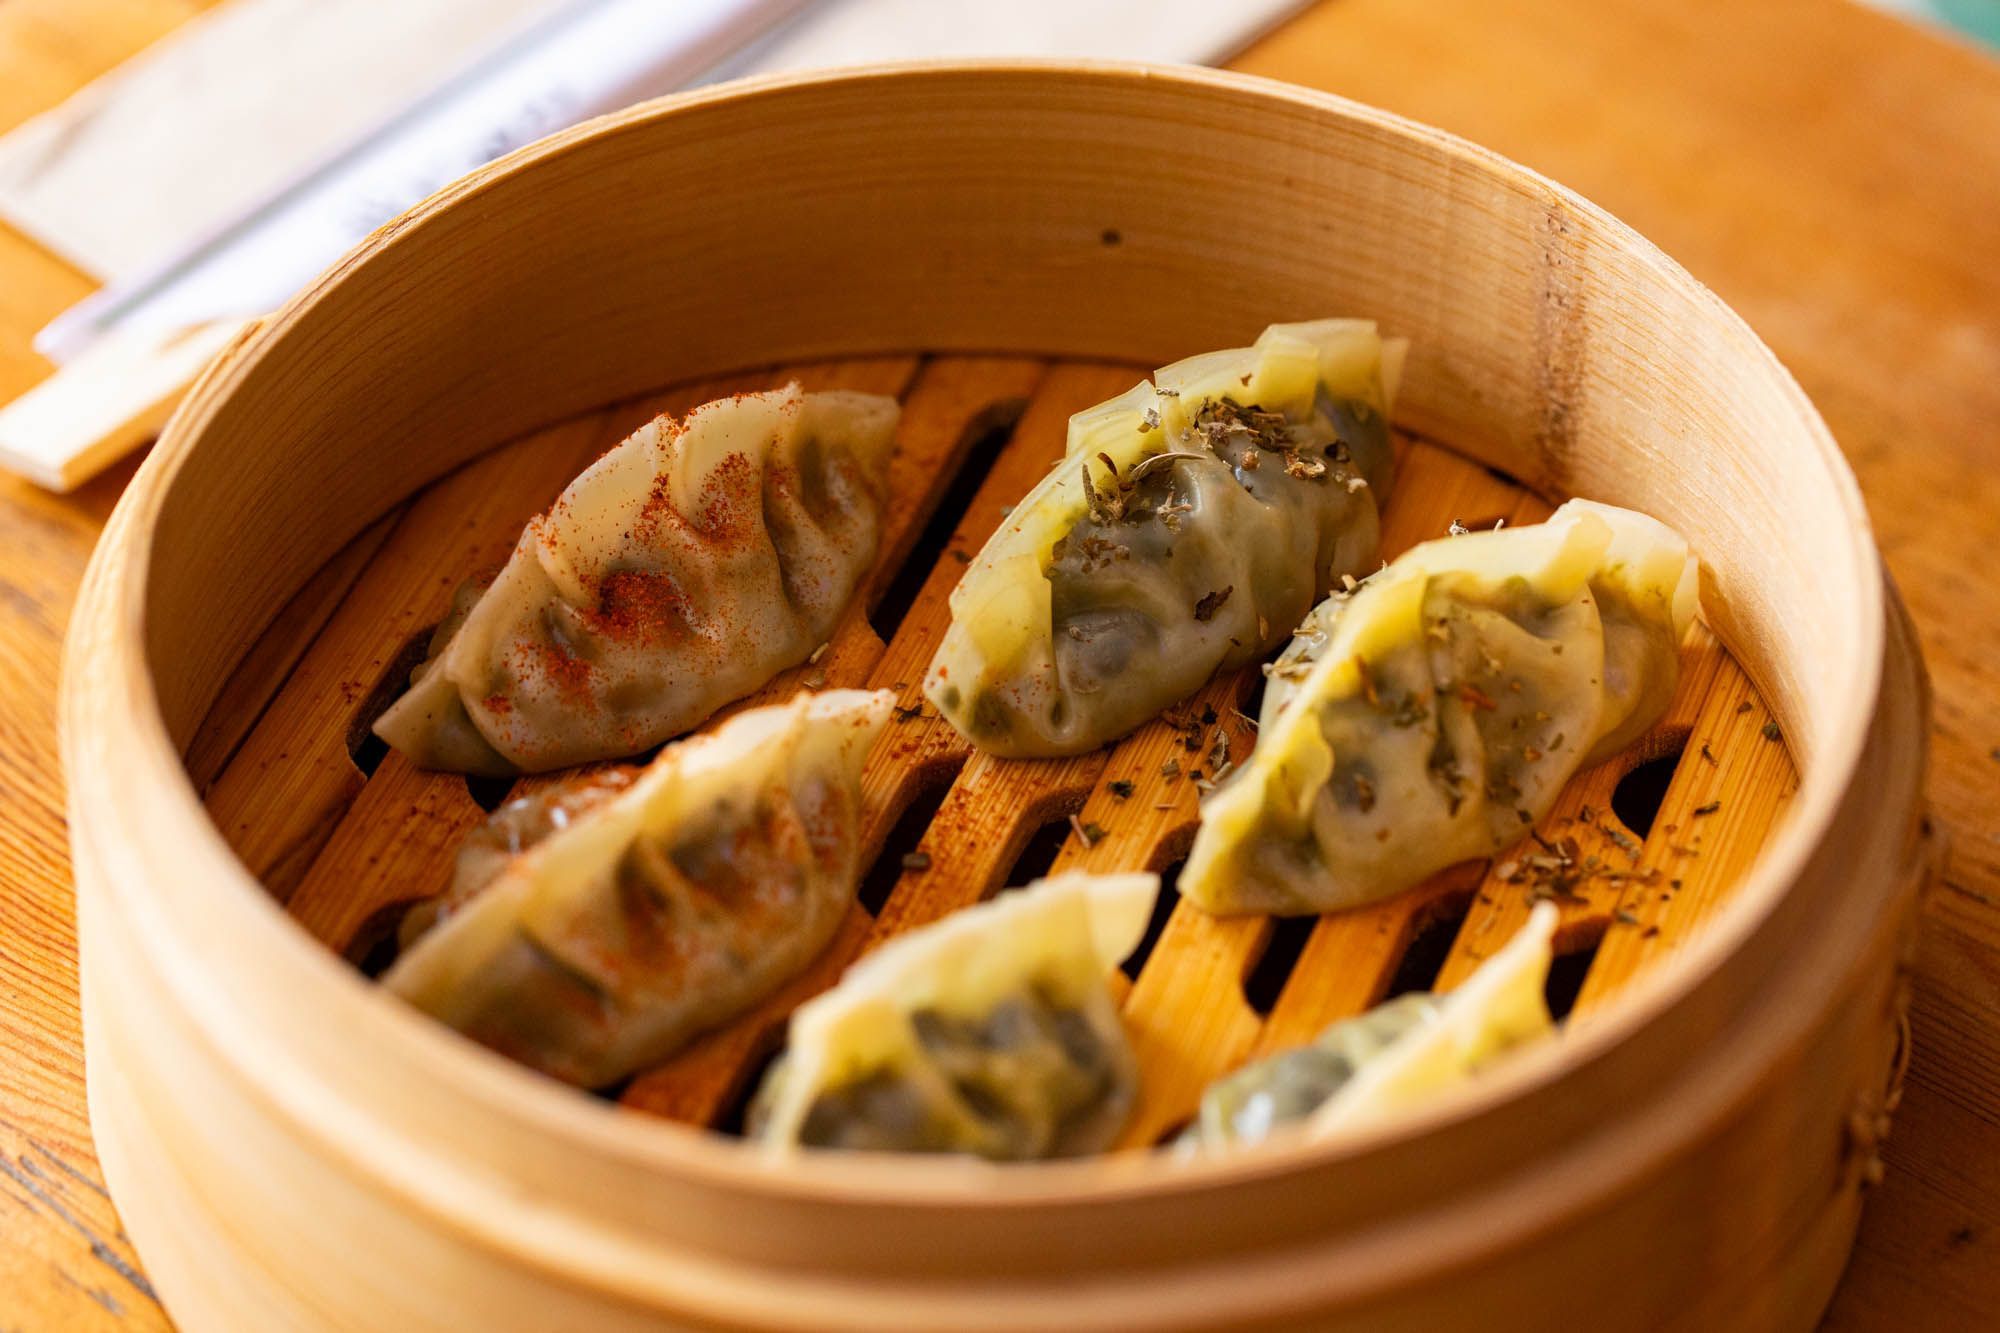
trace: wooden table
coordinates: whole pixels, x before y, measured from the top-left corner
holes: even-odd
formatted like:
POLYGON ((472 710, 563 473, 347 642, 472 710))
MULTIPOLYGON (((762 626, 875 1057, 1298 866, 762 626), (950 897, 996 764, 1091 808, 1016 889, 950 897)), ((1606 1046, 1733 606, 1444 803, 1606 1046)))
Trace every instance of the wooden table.
MULTIPOLYGON (((1575 187, 1642 229, 1742 312, 1787 362, 1824 413, 1860 475, 1882 546, 1919 623, 1937 694, 1931 799, 1952 840, 1942 886, 1928 906, 1913 1016, 1916 1055, 1882 1183, 1869 1203, 1854 1261, 1828 1315, 1828 1328, 1963 1329, 2000 1323, 2000 681, 2000 597, 1991 548, 2000 499, 2000 61, 1838 0, 1724 0, 1666 5, 1637 0, 1326 0, 1247 51, 1238 68, 1349 94, 1467 135, 1575 187)), ((155 1328, 166 1324, 97 1175, 84 1103, 70 887, 52 704, 62 628, 93 541, 131 470, 129 464, 67 499, 0 477, 0 1122, 0 1330, 155 1328)), ((0 0, 0 131, 52 103, 197 11, 209 0, 0 0)), ((0 401, 48 373, 28 344, 33 331, 91 284, 27 239, 0 226, 0 401)))

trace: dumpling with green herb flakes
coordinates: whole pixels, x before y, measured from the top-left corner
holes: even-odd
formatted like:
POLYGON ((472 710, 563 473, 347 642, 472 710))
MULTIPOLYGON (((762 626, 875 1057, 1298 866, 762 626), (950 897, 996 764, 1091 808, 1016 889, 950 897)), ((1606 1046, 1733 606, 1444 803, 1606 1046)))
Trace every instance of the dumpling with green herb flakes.
POLYGON ((893 692, 834 690, 743 712, 709 733, 669 745, 647 768, 591 771, 503 806, 462 845, 454 882, 415 922, 407 948, 382 979, 388 991, 500 1053, 582 1087, 601 1087, 667 1057, 695 1035, 729 1021, 801 971, 825 946, 853 903, 861 871, 862 769, 894 706, 893 692))
POLYGON ((952 622, 927 674, 925 693, 956 728, 984 751, 1010 757, 1084 753, 1124 735, 1196 690, 1218 671, 1263 658, 1340 576, 1364 574, 1379 558, 1379 511, 1392 481, 1393 455, 1387 419, 1404 348, 1364 320, 1329 320, 1269 327, 1254 346, 1196 356, 1162 369, 1131 391, 1071 418, 1065 459, 1014 508, 950 595, 952 622))
POLYGON ((1544 993, 1553 957, 1553 940, 1558 914, 1554 904, 1542 902, 1515 936, 1453 991, 1441 996, 1419 992, 1404 994, 1328 1027, 1309 1044, 1262 1059, 1215 1082, 1204 1093, 1196 1116, 1175 1144, 1182 1152, 1255 1144, 1288 1127, 1303 1127, 1310 1137, 1323 1137, 1345 1127, 1402 1111, 1472 1076, 1504 1054, 1554 1033, 1544 993))
POLYGON ((1137 1089, 1136 1062, 1106 981, 1111 970, 1136 947, 1150 918, 1159 887, 1157 876, 1069 873, 1034 883, 889 941, 849 970, 837 987, 802 1006, 792 1017, 788 1051, 767 1075, 750 1109, 749 1132, 776 1156, 804 1147, 915 1153, 956 1153, 1004 1162, 1069 1157, 1101 1152, 1112 1144, 1132 1111, 1137 1089))
POLYGON ((1417 546, 1348 593, 1321 603, 1271 667, 1254 752, 1203 802, 1200 827, 1179 882, 1183 893, 1210 912, 1300 914, 1340 910, 1398 893, 1455 862, 1496 853, 1524 836, 1575 772, 1625 747, 1664 713, 1678 680, 1679 644, 1695 611, 1697 565, 1683 538, 1648 515, 1573 499, 1543 524, 1453 536, 1417 546))

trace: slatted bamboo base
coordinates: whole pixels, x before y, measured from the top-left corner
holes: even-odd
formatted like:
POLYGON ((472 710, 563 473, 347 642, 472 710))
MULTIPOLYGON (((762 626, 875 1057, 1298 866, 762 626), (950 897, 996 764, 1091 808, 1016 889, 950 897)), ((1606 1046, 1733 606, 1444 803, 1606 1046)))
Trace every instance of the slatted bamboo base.
MULTIPOLYGON (((656 411, 681 412, 716 395, 783 383, 900 394, 905 406, 879 563, 818 664, 788 672, 742 706, 784 698, 803 684, 894 688, 905 709, 865 776, 870 874, 833 943, 805 975, 746 1017, 632 1081, 618 1094, 627 1105, 695 1124, 729 1125, 747 1085, 781 1041, 786 1014, 874 944, 1051 868, 1152 869, 1171 877, 1198 823, 1195 775, 1209 767, 1218 729, 1239 763, 1255 742, 1256 669, 1211 682, 1196 698, 1109 749, 1067 760, 1003 761, 978 754, 921 700, 919 680, 948 621, 947 594, 1011 504, 1061 455, 1067 415, 1130 386, 1140 369, 1101 364, 952 356, 819 362, 687 385, 522 438, 449 475, 361 534, 299 593, 237 670, 190 747, 187 762, 215 820, 250 868, 308 931, 359 963, 382 946, 402 908, 446 883, 458 839, 511 791, 506 784, 417 771, 367 732, 463 576, 503 560, 524 521, 594 457, 656 411)), ((1455 985, 1518 926, 1531 906, 1529 888, 1503 879, 1500 867, 1467 862, 1391 902, 1311 921, 1218 920, 1176 899, 1163 904, 1123 1002, 1144 1071, 1144 1097, 1127 1142, 1148 1145, 1182 1124, 1209 1079, 1257 1054, 1288 1046, 1401 988, 1455 985)), ((1763 734, 1771 715, 1729 655, 1699 623, 1684 646, 1682 683, 1665 719, 1626 752, 1575 777, 1537 833, 1553 841, 1568 837, 1622 877, 1589 876, 1564 897, 1552 1002, 1586 1016, 1646 965, 1686 941, 1757 854, 1797 784, 1786 747, 1763 734), (1615 796, 1622 778, 1649 760, 1673 765, 1661 791, 1615 796), (1650 830, 1630 829, 1614 810, 1652 809, 1650 830)), ((1542 497, 1429 441, 1400 438, 1402 468, 1383 524, 1385 556, 1443 532, 1454 518, 1474 527, 1540 521, 1551 507, 1542 497)))

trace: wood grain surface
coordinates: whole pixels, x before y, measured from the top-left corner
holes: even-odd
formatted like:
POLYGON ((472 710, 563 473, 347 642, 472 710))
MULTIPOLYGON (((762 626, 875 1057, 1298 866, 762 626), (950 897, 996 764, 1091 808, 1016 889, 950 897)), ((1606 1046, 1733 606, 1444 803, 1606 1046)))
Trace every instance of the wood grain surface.
MULTIPOLYGON (((2000 635, 2000 599, 1983 546, 2000 507, 2000 275, 1990 265, 2000 234, 2000 66, 1985 56, 1837 0, 1769 0, 1758 5, 1446 0, 1327 0, 1256 45, 1237 67, 1354 96, 1462 133, 1564 181, 1639 227, 1738 308, 1784 358, 1823 412, 1858 470, 1886 556, 1916 616, 1938 695, 1931 799, 1952 840, 1942 888, 1929 903, 1913 1015, 1916 1050, 1903 1109, 1828 1327, 1950 1329, 1984 1326, 2000 1311, 2000 801, 2000 678, 1987 656, 2000 635)), ((97 1180, 83 1104, 70 901, 52 706, 59 638, 86 556, 130 466, 61 501, 5 479, 0 486, 0 982, 0 1329, 146 1328, 165 1324, 97 1180)), ((0 0, 0 129, 34 113, 203 7, 192 0, 0 0)), ((47 373, 28 347, 34 328, 89 289, 87 279, 0 227, 0 398, 47 373)))

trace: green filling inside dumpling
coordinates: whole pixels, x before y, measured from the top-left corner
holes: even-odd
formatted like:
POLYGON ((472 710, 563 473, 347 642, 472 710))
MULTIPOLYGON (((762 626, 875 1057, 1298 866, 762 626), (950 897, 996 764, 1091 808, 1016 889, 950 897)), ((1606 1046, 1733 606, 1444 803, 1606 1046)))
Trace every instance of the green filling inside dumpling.
POLYGON ((1203 805, 1203 822, 1181 879, 1182 892, 1211 912, 1299 913, 1338 910, 1398 892, 1457 861, 1494 853, 1524 836, 1580 766, 1618 750, 1657 720, 1671 699, 1678 672, 1677 644, 1693 611, 1694 564, 1682 539, 1644 515, 1573 500, 1542 525, 1457 536, 1419 546, 1358 586, 1315 607, 1269 673, 1256 751, 1203 805))
MULTIPOLYGON (((1090 734, 1100 740, 1128 731, 1198 688, 1218 670, 1241 666, 1268 653, 1339 575, 1364 573, 1376 557, 1379 523, 1369 472, 1386 477, 1389 442, 1383 417, 1359 403, 1337 403, 1321 394, 1314 415, 1299 420, 1223 398, 1202 401, 1183 437, 1106 483, 1092 486, 1090 508, 1055 545, 1045 575, 1051 585, 1055 686, 1046 693, 1047 726, 1059 732, 1088 717, 1090 734)), ((1014 710, 998 692, 973 709, 975 739, 1009 733, 1014 710)))
POLYGON ((1197 1116, 1176 1143, 1184 1147, 1259 1143, 1276 1128, 1302 1122, 1343 1088, 1369 1059, 1436 1014, 1436 1001, 1426 993, 1410 993, 1389 1001, 1361 1015, 1329 1026, 1314 1042, 1245 1067, 1211 1085, 1203 1095, 1197 1116))
POLYGON ((1308 1136, 1323 1136, 1379 1116, 1401 1113, 1471 1077, 1508 1052, 1548 1036, 1555 1030, 1545 997, 1559 910, 1543 901, 1511 939, 1447 995, 1412 993, 1396 997, 1358 1016, 1335 1022, 1308 1045, 1261 1060, 1215 1082, 1204 1093, 1196 1118, 1176 1142, 1177 1151, 1192 1152, 1263 1141, 1282 1128, 1300 1125, 1308 1136))
MULTIPOLYGON (((902 1070, 877 1070, 847 1084, 821 1091, 808 1110, 799 1139, 804 1146, 876 1151, 969 1153, 994 1160, 1036 1160, 1089 1150, 1099 1145, 1083 1142, 1111 1109, 1121 1122, 1124 1108, 1106 1105, 1127 1098, 1119 1059, 1086 1016, 1037 992, 1007 997, 982 1017, 970 1018, 925 1008, 909 1017, 925 1062, 902 1070)), ((768 1097, 760 1097, 750 1116, 753 1135, 759 1132, 768 1097)), ((779 1069, 768 1086, 775 1088, 784 1075, 779 1069)))
POLYGON ((1082 753, 1128 733, 1204 684, 1217 671, 1256 660, 1278 644, 1314 600, 1344 575, 1358 577, 1377 563, 1380 512, 1395 467, 1387 418, 1404 349, 1365 321, 1328 320, 1269 327, 1254 346, 1199 355, 1160 369, 1152 380, 1071 417, 1064 460, 1009 511, 951 595, 952 622, 926 673, 925 691, 952 725, 990 754, 1042 757, 1082 753))

